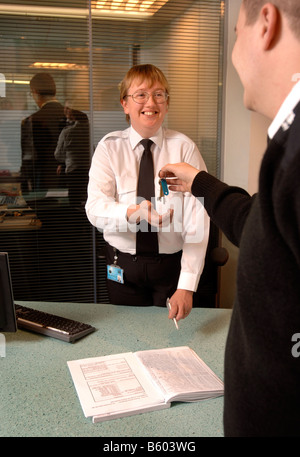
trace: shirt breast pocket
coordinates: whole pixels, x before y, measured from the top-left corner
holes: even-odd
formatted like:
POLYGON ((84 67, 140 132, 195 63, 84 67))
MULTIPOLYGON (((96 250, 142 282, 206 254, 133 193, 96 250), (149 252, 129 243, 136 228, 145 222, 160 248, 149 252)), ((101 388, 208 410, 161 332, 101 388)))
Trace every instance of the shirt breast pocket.
POLYGON ((129 203, 133 204, 137 201, 136 200, 137 178, 133 176, 127 175, 123 176, 116 176, 117 193, 116 197, 117 201, 121 202, 122 203, 129 203))

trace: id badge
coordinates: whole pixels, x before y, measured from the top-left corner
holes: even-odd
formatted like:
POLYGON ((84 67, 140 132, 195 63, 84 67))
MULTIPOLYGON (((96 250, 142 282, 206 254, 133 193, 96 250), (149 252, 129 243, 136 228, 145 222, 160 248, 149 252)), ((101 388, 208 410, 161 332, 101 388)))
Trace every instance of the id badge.
POLYGON ((121 284, 124 284, 124 271, 122 268, 117 265, 107 265, 107 279, 117 282, 121 284))

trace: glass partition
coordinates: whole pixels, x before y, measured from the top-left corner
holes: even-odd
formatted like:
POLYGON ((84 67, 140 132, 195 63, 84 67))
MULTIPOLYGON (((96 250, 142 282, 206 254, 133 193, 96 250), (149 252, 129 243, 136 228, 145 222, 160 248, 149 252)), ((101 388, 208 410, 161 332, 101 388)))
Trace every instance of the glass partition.
POLYGON ((84 212, 85 186, 90 161, 98 141, 108 132, 128 128, 119 100, 118 85, 129 68, 136 63, 152 63, 160 67, 168 78, 171 87, 170 108, 165 122, 170 128, 183 132, 196 142, 212 175, 219 175, 221 133, 224 14, 224 1, 217 0, 97 1, 75 0, 71 3, 63 0, 41 1, 0 2, 0 51, 1 55, 0 86, 0 250, 9 253, 15 300, 71 301, 76 302, 107 302, 104 261, 102 257, 103 237, 89 223, 84 212), (67 163, 60 148, 66 129, 75 123, 78 127, 75 142, 80 155, 80 172, 72 182, 67 172, 67 163), (56 90, 55 96, 47 94, 43 101, 48 105, 49 117, 39 117, 41 107, 30 81, 38 73, 49 73, 54 82, 56 90))

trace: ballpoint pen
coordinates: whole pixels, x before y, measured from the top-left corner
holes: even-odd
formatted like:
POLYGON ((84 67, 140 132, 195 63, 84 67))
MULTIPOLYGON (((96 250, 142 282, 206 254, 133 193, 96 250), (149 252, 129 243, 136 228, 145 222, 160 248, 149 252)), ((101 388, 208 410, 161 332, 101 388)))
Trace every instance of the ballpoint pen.
MULTIPOLYGON (((171 305, 168 297, 166 303, 168 309, 171 310, 171 305)), ((177 330, 179 330, 178 324, 175 317, 174 316, 173 321, 175 325, 177 330)))

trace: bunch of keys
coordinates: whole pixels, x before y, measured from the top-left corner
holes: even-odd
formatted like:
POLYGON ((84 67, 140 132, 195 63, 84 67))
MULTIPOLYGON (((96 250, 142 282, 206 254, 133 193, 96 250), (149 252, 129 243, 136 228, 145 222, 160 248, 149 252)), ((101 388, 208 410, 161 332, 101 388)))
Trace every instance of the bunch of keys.
POLYGON ((160 195, 159 199, 161 199, 168 195, 169 193, 168 186, 166 180, 167 179, 162 178, 159 180, 160 188, 160 195))

